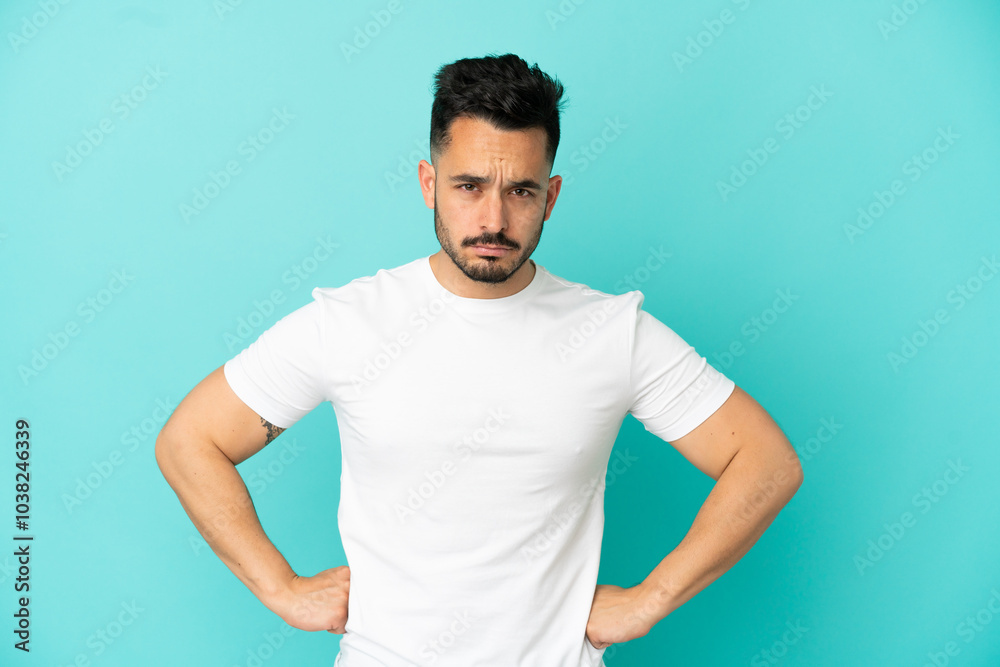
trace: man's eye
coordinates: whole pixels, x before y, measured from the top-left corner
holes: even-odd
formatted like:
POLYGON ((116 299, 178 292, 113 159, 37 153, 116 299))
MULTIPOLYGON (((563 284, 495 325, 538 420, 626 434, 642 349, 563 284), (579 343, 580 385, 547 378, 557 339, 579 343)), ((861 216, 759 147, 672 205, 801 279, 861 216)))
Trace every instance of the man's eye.
MULTIPOLYGON (((517 188, 511 192, 513 192, 516 194, 517 198, 527 198, 533 194, 530 191, 524 188, 517 188)), ((457 187, 462 190, 466 192, 472 192, 476 188, 476 184, 465 183, 467 184, 461 184, 457 187)))

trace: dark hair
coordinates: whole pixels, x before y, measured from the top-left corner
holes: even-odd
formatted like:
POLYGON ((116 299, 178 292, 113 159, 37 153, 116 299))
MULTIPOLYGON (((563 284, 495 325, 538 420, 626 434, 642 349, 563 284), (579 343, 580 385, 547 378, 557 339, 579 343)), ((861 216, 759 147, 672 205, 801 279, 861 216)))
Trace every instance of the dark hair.
POLYGON ((547 134, 546 156, 552 168, 560 136, 559 116, 564 102, 560 102, 564 91, 562 84, 541 71, 536 64, 531 67, 521 58, 514 54, 496 55, 491 54, 483 58, 461 59, 441 67, 434 77, 434 98, 431 115, 430 148, 433 163, 450 142, 449 129, 455 119, 463 116, 487 121, 500 130, 521 130, 541 126, 547 134))

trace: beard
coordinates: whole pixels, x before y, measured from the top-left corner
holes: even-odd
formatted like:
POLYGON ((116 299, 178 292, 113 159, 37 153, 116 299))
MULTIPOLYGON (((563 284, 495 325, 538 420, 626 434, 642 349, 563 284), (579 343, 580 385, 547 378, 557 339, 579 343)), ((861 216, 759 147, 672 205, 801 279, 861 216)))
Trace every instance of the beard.
POLYGON ((523 249, 520 244, 504 235, 502 231, 495 235, 485 234, 472 239, 468 239, 458 247, 454 246, 435 205, 434 211, 435 231, 442 248, 456 266, 470 279, 481 283, 497 284, 505 282, 527 261, 539 242, 544 224, 544 208, 539 223, 538 232, 523 249), (490 245, 501 246, 514 249, 503 256, 477 256, 469 259, 462 253, 462 249, 477 245, 490 245))

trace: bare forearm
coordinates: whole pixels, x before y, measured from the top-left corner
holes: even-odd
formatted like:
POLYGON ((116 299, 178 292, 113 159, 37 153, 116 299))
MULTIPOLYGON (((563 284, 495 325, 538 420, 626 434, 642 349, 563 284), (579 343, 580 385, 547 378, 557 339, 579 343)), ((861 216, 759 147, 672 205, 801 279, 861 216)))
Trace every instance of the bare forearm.
POLYGON ((642 613, 651 615, 654 624, 685 603, 727 571, 749 551, 801 485, 802 477, 798 460, 790 445, 740 450, 719 477, 684 539, 650 574, 638 587, 642 600, 642 613))
POLYGON ((176 493, 183 508, 213 551, 256 596, 266 604, 296 575, 285 559, 265 534, 245 484, 231 460, 210 442, 195 442, 161 437, 156 444, 156 460, 165 478, 176 493))

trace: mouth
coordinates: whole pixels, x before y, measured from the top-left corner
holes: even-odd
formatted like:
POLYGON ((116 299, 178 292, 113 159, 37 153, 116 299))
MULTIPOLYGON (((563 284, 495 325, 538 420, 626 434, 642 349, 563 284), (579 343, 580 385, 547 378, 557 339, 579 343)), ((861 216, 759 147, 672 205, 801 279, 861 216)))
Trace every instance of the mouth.
POLYGON ((473 246, 473 250, 480 254, 492 256, 500 256, 510 251, 511 248, 503 246, 475 245, 477 246, 473 246))

